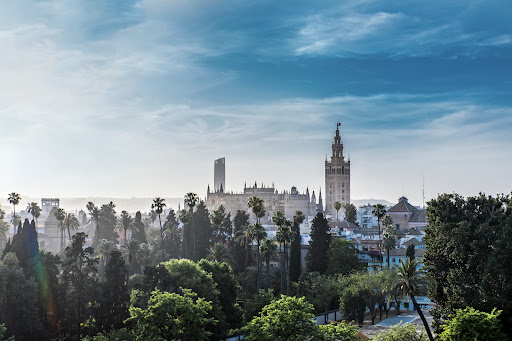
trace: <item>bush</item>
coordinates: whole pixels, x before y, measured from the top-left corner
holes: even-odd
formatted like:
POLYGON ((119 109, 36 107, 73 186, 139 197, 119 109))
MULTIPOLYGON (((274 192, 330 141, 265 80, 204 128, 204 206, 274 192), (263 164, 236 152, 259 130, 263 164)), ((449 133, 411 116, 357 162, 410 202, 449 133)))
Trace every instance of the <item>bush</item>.
POLYGON ((506 339, 506 337, 501 330, 501 324, 499 320, 500 311, 493 309, 491 313, 487 313, 479 311, 471 307, 468 307, 464 309, 457 309, 455 315, 451 315, 449 321, 442 326, 445 330, 440 334, 440 339, 446 341, 453 341, 476 340, 481 341, 502 340, 506 339))
POLYGON ((320 331, 323 336, 324 340, 329 341, 353 341, 358 340, 357 336, 358 332, 358 328, 350 324, 344 322, 336 323, 337 322, 319 326, 320 331))
POLYGON ((382 332, 375 336, 374 341, 428 341, 428 338, 424 332, 419 333, 416 329, 415 325, 411 324, 405 324, 401 323, 394 326, 389 329, 389 330, 382 332))

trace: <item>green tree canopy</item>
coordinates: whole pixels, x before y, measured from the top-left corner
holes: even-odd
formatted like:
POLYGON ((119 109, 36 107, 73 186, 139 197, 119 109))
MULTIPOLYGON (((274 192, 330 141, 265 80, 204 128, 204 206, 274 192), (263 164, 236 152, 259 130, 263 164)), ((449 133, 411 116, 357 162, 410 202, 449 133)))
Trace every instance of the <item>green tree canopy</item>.
POLYGON ((300 340, 306 340, 319 336, 319 330, 314 321, 313 306, 306 301, 304 297, 299 298, 286 296, 282 295, 280 299, 275 301, 264 307, 259 317, 254 317, 244 329, 245 333, 244 340, 251 341, 277 341, 300 340))
POLYGON ((157 291, 153 291, 150 298, 146 309, 131 307, 130 312, 131 317, 126 322, 130 324, 133 323, 136 340, 144 341, 149 340, 155 341, 178 340, 209 340, 211 335, 207 329, 216 323, 208 314, 212 308, 212 304, 203 298, 199 297, 189 289, 183 289, 181 294, 157 291))
POLYGON ((339 274, 346 275, 352 273, 350 272, 361 270, 365 268, 365 263, 360 262, 356 253, 356 249, 353 242, 347 240, 334 238, 331 242, 330 247, 328 251, 328 263, 327 274, 339 274))
POLYGON ((468 307, 464 309, 457 309, 455 315, 451 315, 450 318, 444 326, 443 324, 443 331, 440 335, 440 339, 444 341, 460 341, 473 340, 484 341, 505 340, 506 336, 502 331, 502 327, 499 318, 501 311, 492 310, 491 313, 487 313, 479 311, 471 307, 468 307))

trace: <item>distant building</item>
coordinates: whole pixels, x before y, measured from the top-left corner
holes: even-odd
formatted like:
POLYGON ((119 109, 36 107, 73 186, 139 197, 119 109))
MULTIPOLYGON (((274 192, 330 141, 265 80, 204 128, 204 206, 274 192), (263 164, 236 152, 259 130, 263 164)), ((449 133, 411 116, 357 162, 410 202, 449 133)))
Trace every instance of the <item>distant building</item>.
POLYGON ((337 201, 343 205, 350 202, 350 160, 345 160, 343 153, 343 143, 341 140, 339 129, 340 124, 338 123, 332 147, 332 152, 331 159, 325 161, 325 211, 334 216, 336 212, 332 205, 337 201))
POLYGON ((46 216, 48 216, 54 207, 55 208, 59 208, 60 206, 60 199, 56 198, 42 198, 41 201, 42 214, 46 216))
POLYGON ((425 214, 425 209, 420 209, 414 206, 409 203, 406 197, 401 197, 396 205, 387 210, 387 214, 392 218, 395 229, 408 229, 415 228, 421 230, 425 228, 427 224, 425 214))
POLYGON ((226 189, 225 178, 225 158, 221 158, 214 161, 214 192, 222 192, 226 189))
MULTIPOLYGON (((259 188, 256 182, 253 187, 245 187, 242 193, 227 192, 226 190, 211 192, 209 186, 207 194, 206 205, 210 212, 217 209, 222 205, 233 217, 237 210, 250 211, 247 205, 250 198, 254 196, 261 198, 264 202, 266 214, 262 219, 263 222, 269 222, 275 211, 279 210, 284 212, 285 216, 290 219, 294 216, 296 211, 301 211, 307 216, 312 216, 316 215, 317 209, 317 203, 309 197, 309 189, 306 189, 306 193, 299 193, 296 187, 292 187, 290 191, 286 191, 278 192, 273 185, 271 187, 267 187, 262 184, 259 188)), ((251 213, 251 219, 255 218, 251 213)))

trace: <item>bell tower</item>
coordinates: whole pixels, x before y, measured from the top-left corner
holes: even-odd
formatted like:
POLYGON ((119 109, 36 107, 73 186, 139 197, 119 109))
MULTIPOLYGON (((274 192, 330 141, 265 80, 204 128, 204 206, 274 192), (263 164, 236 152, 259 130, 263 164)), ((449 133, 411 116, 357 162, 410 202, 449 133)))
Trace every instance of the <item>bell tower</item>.
POLYGON ((336 212, 333 206, 334 202, 338 201, 343 205, 350 202, 350 160, 345 160, 343 153, 343 142, 342 142, 339 129, 341 124, 337 122, 337 127, 335 132, 334 141, 332 144, 332 154, 330 159, 325 161, 325 212, 335 216, 336 212))

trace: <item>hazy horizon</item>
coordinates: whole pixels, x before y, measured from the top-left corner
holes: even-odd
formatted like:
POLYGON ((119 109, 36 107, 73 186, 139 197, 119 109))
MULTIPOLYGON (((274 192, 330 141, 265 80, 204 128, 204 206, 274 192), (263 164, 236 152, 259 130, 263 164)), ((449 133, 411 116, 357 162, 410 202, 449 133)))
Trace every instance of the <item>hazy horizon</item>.
MULTIPOLYGON (((345 154, 351 161, 351 199, 377 198, 393 202, 403 195, 417 205, 432 198, 443 192, 472 196, 482 192, 491 195, 511 192, 512 108, 512 23, 509 19, 512 10, 508 1, 412 2, 340 1, 308 2, 173 1, 168 3, 153 0, 94 2, 53 0, 41 1, 23 0, 5 3, 0 14, 0 126, 0 199, 13 192, 34 197, 182 198, 189 191, 204 197, 208 185, 213 186, 213 162, 220 157, 226 157, 226 191, 241 192, 245 183, 272 184, 280 191, 296 186, 300 192, 324 189, 324 159, 329 156, 336 125, 340 121, 345 154)), ((0 200, 3 208, 10 206, 5 198, 0 200)))

